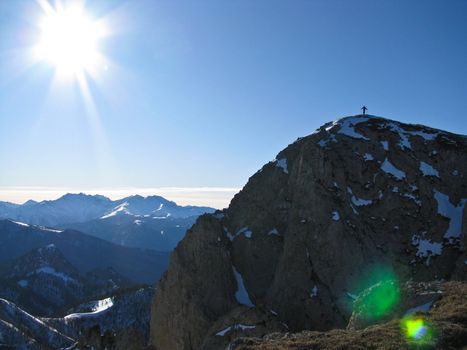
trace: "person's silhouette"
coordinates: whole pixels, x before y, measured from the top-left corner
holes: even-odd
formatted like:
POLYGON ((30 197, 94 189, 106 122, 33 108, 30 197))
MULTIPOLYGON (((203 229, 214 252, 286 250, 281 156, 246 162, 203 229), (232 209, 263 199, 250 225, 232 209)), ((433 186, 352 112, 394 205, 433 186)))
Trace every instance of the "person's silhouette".
POLYGON ((365 115, 367 110, 369 109, 365 106, 364 106, 360 109, 363 111, 363 115, 365 115))

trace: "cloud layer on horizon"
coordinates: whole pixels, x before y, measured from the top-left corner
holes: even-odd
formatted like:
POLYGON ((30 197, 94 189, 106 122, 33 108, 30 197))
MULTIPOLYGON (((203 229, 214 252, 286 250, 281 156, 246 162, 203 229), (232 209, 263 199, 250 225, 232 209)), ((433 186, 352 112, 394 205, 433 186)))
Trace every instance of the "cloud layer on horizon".
POLYGON ((122 188, 98 188, 90 189, 68 188, 34 187, 0 187, 0 201, 5 201, 15 203, 23 203, 30 199, 38 201, 56 199, 67 193, 83 193, 92 195, 99 194, 115 200, 132 195, 138 194, 144 196, 155 195, 159 195, 180 205, 191 205, 208 206, 220 209, 227 207, 233 197, 241 188, 227 187, 170 187, 148 188, 132 188, 128 187, 122 188))

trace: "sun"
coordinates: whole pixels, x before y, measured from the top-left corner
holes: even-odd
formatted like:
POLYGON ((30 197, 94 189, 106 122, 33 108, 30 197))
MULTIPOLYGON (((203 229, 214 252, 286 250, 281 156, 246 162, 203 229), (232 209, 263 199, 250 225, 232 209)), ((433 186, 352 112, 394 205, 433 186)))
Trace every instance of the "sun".
POLYGON ((48 5, 43 7, 44 14, 39 23, 40 32, 39 39, 34 51, 37 60, 46 62, 56 68, 60 73, 73 74, 80 74, 85 71, 89 71, 98 64, 102 57, 99 51, 98 45, 99 41, 105 34, 105 29, 99 21, 90 19, 86 13, 84 7, 77 2, 71 6, 65 7, 58 2, 55 8, 48 5))

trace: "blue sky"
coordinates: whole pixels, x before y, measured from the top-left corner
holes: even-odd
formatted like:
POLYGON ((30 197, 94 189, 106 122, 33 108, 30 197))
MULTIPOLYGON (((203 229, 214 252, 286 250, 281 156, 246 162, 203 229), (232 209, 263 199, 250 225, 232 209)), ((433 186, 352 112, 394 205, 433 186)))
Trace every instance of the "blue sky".
POLYGON ((420 123, 467 135, 467 1, 393 0, 340 0, 276 1, 272 0, 110 1, 87 2, 88 15, 106 21, 110 34, 99 41, 99 50, 108 60, 107 69, 89 77, 89 92, 95 109, 91 112, 76 81, 70 80, 52 83, 55 68, 47 63, 33 61, 29 50, 39 38, 37 23, 42 13, 36 1, 8 0, 0 3, 0 200, 5 199, 1 189, 24 187, 82 189, 224 187, 241 188, 253 173, 299 136, 304 136, 326 122, 347 115, 357 114, 361 105, 367 104, 370 113, 411 123, 420 123))

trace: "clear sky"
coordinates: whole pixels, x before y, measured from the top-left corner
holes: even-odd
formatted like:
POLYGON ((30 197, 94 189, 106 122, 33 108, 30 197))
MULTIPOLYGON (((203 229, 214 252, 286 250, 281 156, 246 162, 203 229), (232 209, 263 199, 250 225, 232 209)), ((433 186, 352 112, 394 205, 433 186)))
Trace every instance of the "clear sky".
POLYGON ((132 188, 241 188, 250 176, 296 138, 310 133, 325 122, 357 113, 364 103, 369 107, 369 113, 412 123, 419 123, 467 135, 467 1, 463 0, 307 0, 189 0, 88 1, 84 9, 88 18, 105 24, 106 32, 97 42, 97 48, 104 59, 91 71, 85 73, 85 89, 79 79, 57 77, 57 65, 39 59, 32 52, 42 35, 39 24, 44 16, 44 0, 3 0, 0 6, 0 199, 16 200, 10 189, 19 188, 107 189, 132 188))

